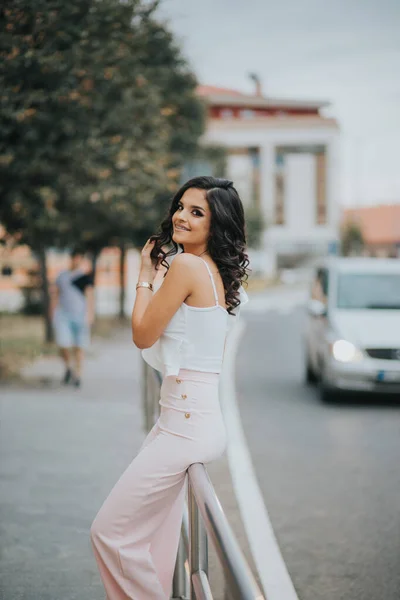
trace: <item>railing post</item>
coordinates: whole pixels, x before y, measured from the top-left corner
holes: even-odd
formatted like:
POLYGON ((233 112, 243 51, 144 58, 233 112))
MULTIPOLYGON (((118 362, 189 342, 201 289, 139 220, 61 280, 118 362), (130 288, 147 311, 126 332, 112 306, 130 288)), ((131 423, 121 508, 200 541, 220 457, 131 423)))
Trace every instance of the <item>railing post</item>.
POLYGON ((197 503, 193 492, 191 488, 190 477, 188 480, 188 498, 189 520, 189 560, 190 582, 190 600, 201 600, 212 597, 209 589, 208 580, 208 549, 207 532, 200 516, 197 503), (199 581, 202 582, 201 596, 196 595, 196 586, 199 591, 199 581))
POLYGON ((198 513, 199 530, 200 554, 200 569, 208 576, 208 541, 207 532, 204 524, 201 518, 200 513, 198 513))
POLYGON ((186 581, 185 564, 185 551, 182 538, 181 538, 179 543, 178 550, 173 579, 173 588, 172 597, 175 599, 185 599, 186 587, 186 581))
POLYGON ((149 370, 146 362, 142 359, 142 403, 144 418, 144 424, 146 433, 151 429, 151 425, 149 428, 149 407, 152 401, 150 393, 149 384, 149 370))
POLYGON ((188 482, 188 498, 189 520, 189 560, 190 582, 190 600, 195 600, 196 598, 192 575, 200 570, 200 550, 199 527, 199 515, 196 501, 191 488, 190 479, 188 482))

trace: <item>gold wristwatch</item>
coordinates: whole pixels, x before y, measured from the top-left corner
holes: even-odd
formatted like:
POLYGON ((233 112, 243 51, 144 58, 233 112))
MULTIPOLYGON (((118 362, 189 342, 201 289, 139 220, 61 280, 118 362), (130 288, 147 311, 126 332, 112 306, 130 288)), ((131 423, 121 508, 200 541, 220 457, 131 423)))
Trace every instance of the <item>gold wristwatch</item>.
POLYGON ((151 282, 143 281, 139 281, 136 285, 136 290, 140 287, 142 287, 150 289, 152 292, 153 290, 153 285, 151 282))

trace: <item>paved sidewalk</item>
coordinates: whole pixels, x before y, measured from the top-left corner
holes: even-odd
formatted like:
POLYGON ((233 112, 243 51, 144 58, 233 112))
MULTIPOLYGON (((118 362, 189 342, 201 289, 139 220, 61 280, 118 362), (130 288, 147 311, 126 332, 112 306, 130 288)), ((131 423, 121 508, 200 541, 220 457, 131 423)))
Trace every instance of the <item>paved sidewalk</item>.
MULTIPOLYGON (((0 600, 101 600, 105 597, 89 542, 89 529, 94 516, 116 480, 136 454, 145 435, 140 384, 141 358, 131 341, 129 331, 119 331, 112 341, 96 342, 85 365, 82 389, 60 385, 63 369, 58 359, 43 359, 24 370, 24 385, 1 388, 0 494, 1 546, 0 571, 0 600)), ((233 492, 226 457, 210 465, 208 469, 220 499, 242 547, 251 563, 248 547, 233 492)), ((216 600, 224 600, 224 586, 214 553, 210 552, 211 578, 216 600)))

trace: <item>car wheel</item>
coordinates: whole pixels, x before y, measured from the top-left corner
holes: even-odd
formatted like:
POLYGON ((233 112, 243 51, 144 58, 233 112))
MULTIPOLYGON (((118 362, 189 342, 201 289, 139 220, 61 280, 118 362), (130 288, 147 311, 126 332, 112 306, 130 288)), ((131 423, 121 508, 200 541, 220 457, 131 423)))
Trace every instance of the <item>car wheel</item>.
POLYGON ((326 403, 330 403, 336 400, 336 395, 334 391, 320 383, 319 392, 321 402, 326 403))
POLYGON ((310 385, 314 385, 317 383, 318 379, 310 363, 310 362, 309 358, 307 358, 305 374, 305 378, 306 384, 310 385))
POLYGON ((320 375, 319 382, 319 395, 321 402, 326 403, 333 402, 336 398, 336 393, 334 389, 330 387, 325 378, 323 365, 321 365, 320 375))

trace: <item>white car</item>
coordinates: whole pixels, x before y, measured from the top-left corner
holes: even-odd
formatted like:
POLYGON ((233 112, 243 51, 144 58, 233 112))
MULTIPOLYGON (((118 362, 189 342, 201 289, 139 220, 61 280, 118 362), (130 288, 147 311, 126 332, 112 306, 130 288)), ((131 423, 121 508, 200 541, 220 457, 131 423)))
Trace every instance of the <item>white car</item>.
POLYGON ((316 271, 311 291, 305 335, 305 370, 307 383, 319 382, 321 399, 326 401, 338 395, 340 390, 373 392, 397 394, 400 400, 400 259, 358 258, 339 258, 333 257, 326 260, 316 271))

